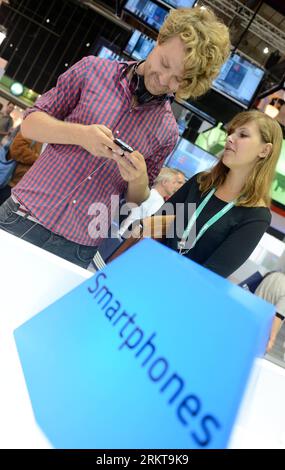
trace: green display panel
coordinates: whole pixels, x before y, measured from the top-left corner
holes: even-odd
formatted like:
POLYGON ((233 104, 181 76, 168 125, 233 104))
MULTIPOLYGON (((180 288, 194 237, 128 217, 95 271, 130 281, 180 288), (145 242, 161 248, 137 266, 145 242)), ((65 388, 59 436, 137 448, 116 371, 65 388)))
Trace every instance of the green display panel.
POLYGON ((206 131, 201 133, 196 139, 195 144, 199 146, 211 154, 219 156, 219 155, 224 148, 226 142, 227 134, 222 128, 223 123, 221 121, 217 126, 206 131))
POLYGON ((283 140, 281 152, 280 156, 277 163, 276 170, 275 178, 272 185, 272 189, 271 194, 273 202, 277 202, 279 204, 284 205, 284 210, 285 208, 285 140, 283 140))

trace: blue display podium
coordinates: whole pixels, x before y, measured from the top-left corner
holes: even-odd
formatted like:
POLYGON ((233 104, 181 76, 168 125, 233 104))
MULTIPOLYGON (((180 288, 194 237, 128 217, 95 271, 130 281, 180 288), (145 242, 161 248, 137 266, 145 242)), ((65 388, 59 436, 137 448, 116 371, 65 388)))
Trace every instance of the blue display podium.
POLYGON ((254 358, 264 353, 275 307, 258 298, 152 240, 143 240, 78 287, 15 330, 15 338, 36 419, 54 446, 60 448, 222 448, 226 447, 254 358))

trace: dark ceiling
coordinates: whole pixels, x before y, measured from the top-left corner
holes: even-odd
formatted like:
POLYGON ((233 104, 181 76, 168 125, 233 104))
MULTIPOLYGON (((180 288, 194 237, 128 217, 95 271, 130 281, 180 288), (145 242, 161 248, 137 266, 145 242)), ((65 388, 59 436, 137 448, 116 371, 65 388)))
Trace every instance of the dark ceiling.
POLYGON ((285 15, 285 1, 283 0, 266 0, 264 3, 268 4, 270 6, 280 13, 284 15, 285 15))

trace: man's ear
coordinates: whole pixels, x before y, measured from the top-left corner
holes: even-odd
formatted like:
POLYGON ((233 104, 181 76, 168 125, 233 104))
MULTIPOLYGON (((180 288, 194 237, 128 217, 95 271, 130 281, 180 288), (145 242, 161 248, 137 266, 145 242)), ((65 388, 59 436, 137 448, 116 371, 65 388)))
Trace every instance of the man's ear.
POLYGON ((263 148, 259 155, 260 158, 266 158, 271 154, 272 148, 272 143, 267 143, 265 144, 264 144, 263 148))

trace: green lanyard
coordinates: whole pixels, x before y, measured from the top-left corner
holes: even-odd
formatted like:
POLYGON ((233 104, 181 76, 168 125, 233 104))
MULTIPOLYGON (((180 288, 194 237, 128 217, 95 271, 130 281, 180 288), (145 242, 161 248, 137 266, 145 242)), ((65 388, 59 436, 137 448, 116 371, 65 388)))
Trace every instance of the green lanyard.
POLYGON ((194 224, 204 208, 217 189, 213 188, 206 197, 201 203, 191 217, 188 223, 186 228, 183 233, 182 237, 178 244, 179 253, 181 254, 185 254, 193 248, 196 244, 199 239, 203 236, 205 232, 234 206, 236 201, 229 202, 228 204, 204 224, 192 244, 190 248, 185 249, 186 243, 190 232, 194 224), (184 252, 182 253, 182 249, 184 252))

